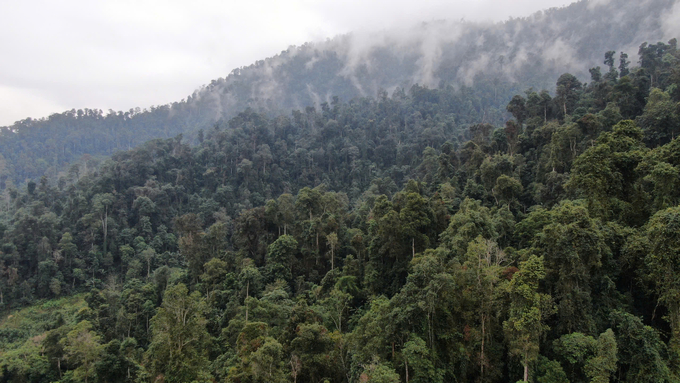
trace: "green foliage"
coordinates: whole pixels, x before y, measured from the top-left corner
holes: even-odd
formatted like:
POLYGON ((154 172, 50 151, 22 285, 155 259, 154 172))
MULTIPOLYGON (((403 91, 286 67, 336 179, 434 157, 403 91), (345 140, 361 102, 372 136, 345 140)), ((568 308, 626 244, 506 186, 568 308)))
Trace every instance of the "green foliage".
POLYGON ((70 331, 66 335, 61 341, 65 354, 65 360, 74 366, 78 366, 73 370, 73 376, 75 379, 82 380, 87 383, 94 375, 95 371, 95 364, 100 358, 103 352, 103 348, 101 344, 101 337, 92 331, 92 324, 88 321, 81 321, 70 331))
POLYGON ((659 300, 665 304, 669 311, 667 318, 671 325, 671 345, 673 349, 678 350, 680 346, 680 307, 679 292, 680 285, 677 276, 679 266, 678 259, 680 252, 680 207, 675 207, 657 212, 650 220, 647 226, 647 236, 649 240, 649 249, 645 262, 649 270, 649 275, 654 282, 659 296, 659 300))
POLYGON ((204 381, 209 379, 208 370, 207 348, 210 339, 205 327, 206 322, 204 317, 205 305, 198 291, 190 294, 183 283, 168 287, 165 293, 163 303, 151 320, 151 327, 152 335, 151 342, 145 356, 148 361, 148 371, 154 379, 161 376, 168 382, 204 381))
POLYGON ((655 329, 642 323, 641 319, 625 312, 613 311, 610 318, 615 332, 622 381, 629 382, 678 382, 677 372, 672 369, 672 362, 666 344, 661 341, 659 332, 655 329))
POLYGON ((282 357, 282 345, 272 338, 267 336, 267 324, 260 322, 250 322, 245 325, 237 340, 237 353, 239 360, 239 365, 230 369, 227 378, 227 382, 285 382, 286 380, 282 371, 283 364, 282 357))
POLYGON ((379 363, 379 359, 375 359, 374 361, 365 368, 359 379, 363 382, 386 383, 396 383, 401 381, 398 374, 388 366, 383 363, 379 363))
POLYGON ((613 331, 610 329, 600 335, 597 341, 595 355, 585 363, 585 371, 591 382, 598 383, 605 383, 610 381, 610 377, 617 369, 617 346, 613 331))
POLYGON ((430 382, 442 382, 442 376, 441 372, 436 370, 430 354, 430 350, 426 345, 425 341, 417 336, 412 336, 410 340, 404 344, 402 353, 405 361, 409 376, 409 382, 419 383, 430 382))
MULTIPOLYGON (((155 140, 104 160, 83 158, 54 186, 50 175, 15 188, 9 178, 47 169, 14 168, 19 157, 0 157, 0 184, 8 185, 0 195, 0 381, 81 381, 384 382, 512 381, 519 377, 536 382, 677 381, 678 322, 677 278, 680 141, 676 136, 679 55, 674 42, 641 46, 641 67, 631 67, 622 53, 617 72, 614 51, 605 54, 605 69, 591 68, 592 81, 585 85, 572 73, 559 77, 556 94, 530 89, 504 106, 501 95, 516 90, 502 80, 487 82, 494 71, 476 76, 482 87, 397 88, 393 93, 343 102, 338 99, 286 115, 249 109, 202 130, 193 146, 179 137, 155 140), (505 122, 504 107, 515 119, 505 122)), ((100 121, 96 113, 82 121, 100 121)))
POLYGON ((508 341, 510 354, 520 359, 521 363, 524 367, 524 381, 528 381, 528 372, 529 364, 536 360, 539 354, 539 338, 550 328, 544 323, 555 311, 551 296, 537 292, 539 283, 545 276, 543 259, 532 255, 528 260, 521 263, 519 271, 514 274, 509 286, 511 304, 508 318, 503 324, 508 341))
POLYGON ((647 150, 642 143, 642 131, 634 125, 633 121, 622 121, 615 126, 612 133, 604 133, 597 139, 597 144, 588 149, 574 161, 573 175, 567 186, 575 189, 581 192, 588 202, 589 209, 594 215, 608 219, 618 215, 629 220, 635 216, 634 208, 631 204, 637 193, 633 187, 635 179, 635 169, 644 156, 647 150))
POLYGON ((543 356, 540 356, 537 365, 535 374, 536 378, 536 382, 541 383, 566 383, 570 382, 567 377, 559 362, 550 360, 543 356))

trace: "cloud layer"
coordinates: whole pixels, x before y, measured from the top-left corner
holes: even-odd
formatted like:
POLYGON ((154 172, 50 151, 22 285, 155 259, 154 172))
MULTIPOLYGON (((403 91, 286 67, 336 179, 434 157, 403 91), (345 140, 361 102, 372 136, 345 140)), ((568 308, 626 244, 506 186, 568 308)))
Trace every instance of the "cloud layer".
MULTIPOLYGON (((492 21, 527 15, 542 8, 566 5, 564 0, 493 1, 489 0, 465 1, 426 0, 417 2, 401 0, 357 1, 320 1, 304 0, 280 1, 264 0, 247 2, 225 1, 118 1, 96 2, 80 0, 51 1, 43 0, 4 1, 0 15, 0 48, 4 55, 0 63, 0 125, 8 125, 19 119, 44 116, 72 108, 92 108, 121 110, 168 103, 184 98, 200 85, 227 74, 232 70, 276 54, 291 45, 300 45, 307 41, 322 41, 338 34, 356 31, 358 38, 366 38, 369 32, 400 29, 422 22, 442 19, 492 21)), ((423 68, 435 63, 439 47, 434 44, 422 44, 423 68)), ((432 71, 424 71, 426 77, 432 71)))

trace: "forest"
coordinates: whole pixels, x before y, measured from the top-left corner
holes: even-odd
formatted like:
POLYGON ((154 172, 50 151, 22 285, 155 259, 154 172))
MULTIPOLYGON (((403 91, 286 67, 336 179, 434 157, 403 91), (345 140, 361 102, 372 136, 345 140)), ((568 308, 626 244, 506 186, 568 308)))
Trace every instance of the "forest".
MULTIPOLYGON (((196 131, 195 141, 188 142, 182 134, 152 140, 106 157, 69 163, 64 170, 4 188, 0 208, 0 382, 408 382, 680 382, 680 235, 680 53, 674 40, 639 46, 637 66, 625 52, 606 51, 586 83, 568 72, 555 79, 554 92, 530 88, 512 97, 506 108, 485 122, 468 88, 449 85, 432 88, 416 85, 343 101, 339 98, 280 114, 248 109, 196 131)), ((99 116, 96 111, 83 114, 82 119, 127 118, 123 115, 99 116)))
POLYGON ((590 66, 601 65, 603 52, 611 50, 634 52, 643 41, 666 41, 677 34, 674 21, 665 18, 673 12, 675 0, 580 0, 564 7, 548 9, 522 18, 512 18, 496 24, 446 20, 433 21, 373 34, 349 33, 324 41, 289 47, 277 55, 234 70, 224 77, 213 80, 178 102, 126 110, 73 109, 41 118, 30 117, 0 128, 0 189, 24 187, 29 180, 38 180, 44 175, 54 184, 74 163, 90 168, 117 152, 137 147, 152 139, 176 137, 180 133, 190 145, 198 144, 198 130, 209 130, 219 120, 228 121, 249 108, 272 119, 314 105, 319 109, 322 102, 332 103, 334 98, 346 103, 361 97, 374 97, 383 91, 393 94, 396 89, 410 90, 413 85, 441 90, 451 86, 446 92, 446 110, 460 127, 483 122, 502 127, 507 119, 505 108, 513 96, 531 88, 554 92, 555 80, 565 71, 585 80, 590 66))

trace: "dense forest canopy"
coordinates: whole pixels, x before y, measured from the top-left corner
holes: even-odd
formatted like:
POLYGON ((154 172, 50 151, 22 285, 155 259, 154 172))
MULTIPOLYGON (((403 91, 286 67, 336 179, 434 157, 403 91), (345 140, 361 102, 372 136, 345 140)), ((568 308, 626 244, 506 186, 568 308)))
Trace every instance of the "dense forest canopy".
POLYGON ((208 130, 219 120, 227 121, 249 107, 272 117, 313 106, 319 109, 323 102, 331 103, 335 95, 345 103, 357 97, 376 97, 383 89, 391 95, 397 88, 408 90, 415 84, 432 89, 451 86, 456 90, 455 98, 461 102, 455 117, 459 125, 482 123, 502 125, 507 118, 505 107, 513 96, 531 87, 553 92, 556 78, 567 71, 582 79, 589 77, 587 69, 600 64, 602 52, 613 50, 634 53, 642 42, 667 41, 677 30, 671 18, 674 0, 627 1, 623 0, 597 1, 582 0, 563 8, 556 8, 495 24, 454 21, 436 21, 373 33, 355 33, 284 50, 278 55, 235 70, 224 78, 214 80, 183 100, 170 104, 126 111, 71 110, 42 119, 26 119, 0 129, 0 190, 8 185, 22 186, 30 179, 36 180, 45 174, 52 183, 75 162, 86 163, 122 150, 127 150, 156 138, 171 138, 183 133, 189 143, 196 143, 198 129, 208 130))
MULTIPOLYGON (((366 96, 330 86, 316 101, 289 87, 305 81, 277 82, 292 104, 263 105, 242 101, 207 119, 206 96, 241 83, 245 95, 261 82, 236 81, 276 61, 265 61, 212 84, 187 102, 129 113, 74 110, 39 121, 25 120, 3 130, 0 163, 0 382, 536 382, 680 382, 680 55, 676 41, 638 43, 634 51, 612 50, 645 34, 633 24, 621 27, 616 44, 590 36, 589 44, 568 44, 579 54, 566 74, 555 62, 538 61, 514 75, 536 73, 534 84, 481 71, 473 84, 460 85, 439 65, 438 84, 403 80, 411 74, 398 65, 417 66, 418 58, 405 56, 379 80, 367 68, 357 82, 376 89, 366 96), (601 50, 595 67, 590 62, 591 49, 601 50), (551 85, 539 83, 552 74, 551 85), (388 87, 388 78, 402 83, 388 87)), ((521 33, 574 13, 591 21, 570 36, 579 41, 592 31, 644 16, 658 22, 673 2, 649 0, 650 13, 616 1, 594 5, 584 2, 485 29, 473 29, 456 42, 514 27, 517 47, 530 40, 521 33)), ((300 71, 315 46, 308 45, 276 66, 300 71)), ((333 61, 320 58, 310 67, 339 80, 328 67, 333 61)), ((389 48, 370 53, 392 63, 389 48)), ((478 54, 497 55, 491 41, 478 54)), ((467 46, 450 43, 443 57, 467 46)), ((569 20, 544 33, 559 35, 569 20)), ((352 37, 342 37, 325 44, 340 45, 352 37)))
POLYGON ((511 98, 505 109, 512 117, 501 126, 465 120, 472 101, 452 85, 433 89, 416 85, 372 98, 339 99, 276 116, 250 109, 197 132, 194 146, 180 136, 150 141, 97 163, 75 163, 53 183, 47 175, 20 188, 6 187, 0 210, 0 301, 6 316, 0 324, 0 380, 10 382, 75 381, 380 382, 510 381, 559 382, 675 382, 679 380, 680 306, 678 295, 680 139, 680 56, 675 38, 667 43, 641 44, 637 66, 626 53, 607 51, 586 84, 568 72, 558 77, 553 92, 531 88, 511 98))

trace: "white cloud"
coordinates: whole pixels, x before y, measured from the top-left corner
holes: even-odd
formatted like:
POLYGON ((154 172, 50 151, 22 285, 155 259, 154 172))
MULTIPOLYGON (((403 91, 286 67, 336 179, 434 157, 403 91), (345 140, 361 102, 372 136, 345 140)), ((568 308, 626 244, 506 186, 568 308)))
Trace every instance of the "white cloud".
POLYGON ((668 39, 672 38, 676 38, 680 37, 680 2, 675 3, 671 11, 666 16, 663 20, 664 37, 668 39))
MULTIPOLYGON (((440 19, 495 20, 524 16, 542 8, 566 5, 566 0, 461 1, 423 0, 418 2, 401 0, 349 1, 293 0, 214 1, 210 0, 179 1, 143 0, 90 1, 80 0, 4 0, 0 8, 0 50, 4 54, 0 64, 0 87, 3 105, 0 110, 0 126, 29 116, 38 117, 73 108, 93 108, 123 110, 178 101, 213 79, 225 76, 234 69, 274 55, 292 45, 300 45, 309 40, 319 40, 356 30, 373 31, 440 19)), ((432 60, 423 65, 437 65, 437 51, 428 51, 432 60)))
POLYGON ((594 9, 598 7, 599 6, 603 6, 608 4, 611 0, 590 0, 588 5, 589 9, 594 9))
POLYGON ((47 98, 40 96, 37 91, 33 91, 25 89, 19 89, 0 85, 0 119, 8 121, 15 121, 23 119, 30 115, 36 116, 46 116, 56 111, 62 111, 68 109, 63 105, 58 104, 47 98))

